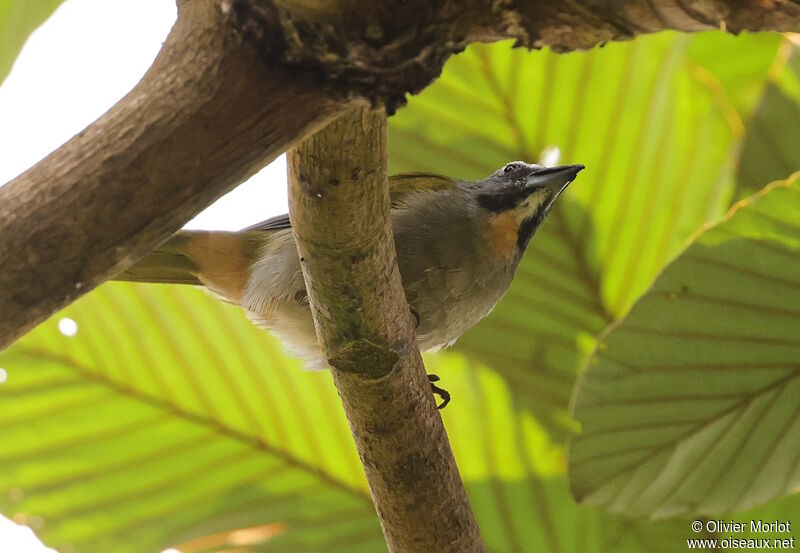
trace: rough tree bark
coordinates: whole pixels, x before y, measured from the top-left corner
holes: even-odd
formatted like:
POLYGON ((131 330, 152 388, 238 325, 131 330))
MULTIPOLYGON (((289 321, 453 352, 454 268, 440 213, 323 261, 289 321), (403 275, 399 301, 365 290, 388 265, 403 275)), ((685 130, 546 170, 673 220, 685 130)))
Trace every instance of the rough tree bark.
POLYGON ((270 63, 306 68, 317 73, 344 94, 357 94, 387 107, 390 114, 403 103, 407 92, 418 92, 438 76, 446 59, 471 43, 515 39, 516 45, 531 48, 552 47, 556 52, 587 48, 610 41, 629 39, 641 34, 671 29, 685 31, 724 29, 733 32, 749 30, 792 30, 800 27, 800 5, 797 0, 406 0, 399 2, 348 0, 227 0, 234 23, 270 63))
POLYGON ((156 246, 214 200, 289 148, 294 141, 324 124, 351 102, 326 95, 321 86, 294 70, 264 64, 228 25, 214 2, 188 1, 181 3, 180 16, 156 61, 140 83, 105 115, 25 173, 0 189, 0 349, 59 309, 107 279, 156 246))
POLYGON ((347 0, 179 0, 179 19, 153 67, 134 90, 91 126, 0 191, 0 348, 115 273, 121 271, 222 194, 342 110, 363 99, 384 105, 390 112, 403 103, 405 93, 419 91, 438 75, 445 60, 470 42, 513 38, 519 45, 567 50, 665 29, 794 30, 800 27, 800 4, 791 0, 485 0, 406 0, 402 2, 347 0))
POLYGON ((411 313, 407 305, 397 265, 390 218, 389 192, 386 177, 386 116, 384 110, 353 109, 289 153, 290 214, 318 335, 345 409, 390 552, 449 553, 481 552, 485 550, 450 448, 440 416, 436 409, 415 337, 411 313))

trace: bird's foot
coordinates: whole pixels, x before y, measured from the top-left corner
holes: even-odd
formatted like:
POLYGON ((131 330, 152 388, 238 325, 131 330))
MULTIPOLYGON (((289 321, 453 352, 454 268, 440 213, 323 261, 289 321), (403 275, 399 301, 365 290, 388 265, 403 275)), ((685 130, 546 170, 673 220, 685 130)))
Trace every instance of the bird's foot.
POLYGON ((429 374, 428 377, 433 394, 438 396, 442 399, 441 403, 437 405, 437 409, 442 410, 450 401, 450 394, 445 390, 435 385, 434 383, 440 381, 440 376, 433 374, 429 374))

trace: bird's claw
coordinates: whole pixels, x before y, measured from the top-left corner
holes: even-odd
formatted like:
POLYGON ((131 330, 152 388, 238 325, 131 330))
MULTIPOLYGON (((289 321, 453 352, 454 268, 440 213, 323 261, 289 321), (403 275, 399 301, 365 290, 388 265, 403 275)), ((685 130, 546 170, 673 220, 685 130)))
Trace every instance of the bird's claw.
POLYGON ((442 399, 441 403, 437 405, 437 409, 440 410, 444 408, 449 403, 451 398, 449 392, 435 385, 434 383, 440 381, 440 376, 433 374, 429 374, 428 377, 433 394, 437 395, 442 399))

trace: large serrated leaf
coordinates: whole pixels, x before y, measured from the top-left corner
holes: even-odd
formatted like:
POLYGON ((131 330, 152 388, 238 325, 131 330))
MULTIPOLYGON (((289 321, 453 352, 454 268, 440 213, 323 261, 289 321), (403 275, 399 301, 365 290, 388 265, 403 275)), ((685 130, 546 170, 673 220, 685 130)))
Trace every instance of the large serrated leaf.
POLYGON ((0 389, 0 510, 19 521, 32 524, 49 545, 73 551, 159 551, 180 541, 194 540, 207 534, 259 526, 266 551, 374 551, 384 544, 338 398, 327 373, 308 373, 283 355, 274 339, 248 322, 241 312, 188 287, 113 284, 93 292, 0 354, 8 379, 0 389), (76 321, 78 332, 74 337, 61 334, 58 323, 63 316, 76 321))
MULTIPOLYGON (((0 363, 8 372, 8 380, 0 388, 0 507, 5 514, 34 526, 46 542, 64 551, 86 552, 127 551, 153 553, 173 545, 185 553, 202 553, 246 547, 252 552, 381 551, 384 545, 328 374, 306 373, 279 352, 273 339, 246 321, 242 313, 194 290, 179 287, 115 284, 99 288, 1 354, 0 363), (70 338, 57 330, 62 316, 77 322, 78 333, 70 338)), ((443 375, 454 400, 442 415, 486 543, 493 552, 613 553, 670 552, 683 541, 688 523, 653 524, 633 522, 574 504, 563 479, 564 453, 529 413, 519 410, 512 399, 512 387, 505 379, 462 354, 449 353, 426 357, 428 369, 443 375)))
POLYGON ((587 503, 631 516, 659 518, 681 515, 711 515, 752 506, 793 491, 800 483, 800 176, 775 184, 737 206, 724 221, 707 229, 669 266, 623 320, 601 340, 578 387, 573 411, 583 429, 571 444, 569 460, 571 488, 577 497, 587 503))
MULTIPOLYGON (((184 553, 202 553, 246 547, 250 552, 376 552, 385 547, 336 395, 327 372, 308 373, 282 355, 271 337, 248 322, 241 312, 195 290, 172 286, 111 284, 92 292, 0 354, 0 364, 9 374, 0 389, 0 510, 15 520, 32 525, 45 542, 63 551, 155 553, 173 545, 184 553), (64 316, 76 321, 78 334, 65 337, 58 328, 64 316)), ((453 400, 442 415, 484 537, 493 552, 634 553, 643 550, 663 552, 681 535, 681 525, 634 524, 573 503, 563 478, 564 452, 529 414, 516 410, 507 381, 462 354, 449 353, 426 358, 428 370, 443 374, 453 400), (576 525, 586 528, 581 537, 574 534, 576 525)))

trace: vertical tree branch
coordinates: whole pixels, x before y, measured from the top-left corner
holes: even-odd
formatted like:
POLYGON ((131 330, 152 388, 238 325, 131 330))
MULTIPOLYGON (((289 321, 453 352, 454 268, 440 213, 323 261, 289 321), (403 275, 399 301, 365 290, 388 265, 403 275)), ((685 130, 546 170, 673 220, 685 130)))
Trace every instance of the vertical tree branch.
POLYGON ((426 377, 398 270, 391 227, 389 194, 386 176, 386 113, 367 109, 350 111, 289 153, 290 213, 320 343, 329 362, 359 453, 390 552, 480 552, 485 550, 426 377))

